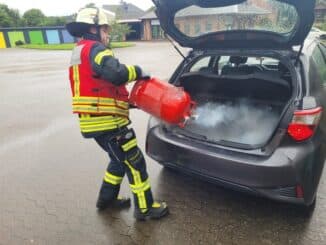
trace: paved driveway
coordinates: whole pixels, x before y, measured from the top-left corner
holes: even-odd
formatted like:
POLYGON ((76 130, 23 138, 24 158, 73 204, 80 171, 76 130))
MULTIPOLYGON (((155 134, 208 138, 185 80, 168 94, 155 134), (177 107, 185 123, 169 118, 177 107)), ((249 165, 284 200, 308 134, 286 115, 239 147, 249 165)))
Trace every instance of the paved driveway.
MULTIPOLYGON (((275 244, 326 244, 326 189, 325 176, 321 181, 316 210, 311 217, 304 216, 301 210, 290 205, 286 205, 224 189, 182 174, 163 169, 154 161, 147 158, 149 173, 155 196, 168 202, 171 210, 171 216, 159 221, 137 222, 132 217, 132 208, 121 212, 113 211, 99 214, 94 207, 99 187, 108 161, 106 156, 92 140, 84 140, 80 134, 76 118, 71 114, 70 95, 67 70, 71 52, 61 51, 39 51, 15 49, 1 49, 0 54, 0 185, 0 245, 41 244, 66 245, 107 244, 246 244, 250 245, 275 244)), ((116 55, 123 62, 142 65, 154 75, 166 79, 181 60, 169 43, 138 43, 136 47, 116 50, 116 55)), ((132 117, 140 145, 144 150, 145 132, 148 115, 134 109, 132 117)), ((122 194, 131 195, 125 179, 122 188, 122 194)))

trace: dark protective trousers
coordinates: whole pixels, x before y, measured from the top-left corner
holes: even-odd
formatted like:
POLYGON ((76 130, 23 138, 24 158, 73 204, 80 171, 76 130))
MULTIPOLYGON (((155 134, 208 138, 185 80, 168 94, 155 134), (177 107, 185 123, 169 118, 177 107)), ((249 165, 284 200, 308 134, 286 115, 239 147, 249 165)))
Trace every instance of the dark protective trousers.
POLYGON ((107 168, 100 191, 99 196, 102 199, 108 202, 117 198, 124 175, 127 174, 130 186, 133 193, 135 205, 137 208, 144 209, 151 207, 153 203, 153 199, 150 185, 146 168, 146 165, 144 157, 137 145, 136 136, 133 129, 128 129, 127 127, 123 127, 117 130, 110 131, 102 135, 95 137, 95 141, 101 146, 101 148, 107 152, 111 160, 107 168))

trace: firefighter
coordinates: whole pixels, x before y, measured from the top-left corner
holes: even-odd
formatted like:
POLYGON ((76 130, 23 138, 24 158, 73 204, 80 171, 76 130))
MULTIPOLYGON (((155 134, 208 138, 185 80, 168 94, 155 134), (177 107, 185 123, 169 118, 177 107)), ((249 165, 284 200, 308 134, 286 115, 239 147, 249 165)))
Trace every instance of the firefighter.
POLYGON ((78 12, 76 20, 66 25, 68 31, 71 35, 80 39, 72 53, 69 75, 73 99, 73 112, 78 114, 81 132, 85 138, 93 138, 102 149, 107 152, 111 160, 104 177, 96 205, 99 211, 114 207, 119 208, 125 208, 130 206, 130 198, 119 196, 120 185, 126 172, 134 198, 135 208, 134 215, 137 220, 158 219, 168 214, 168 208, 165 202, 158 202, 153 200, 149 179, 143 154, 137 145, 136 136, 134 130, 128 127, 131 123, 129 117, 128 92, 126 88, 126 84, 139 79, 149 78, 138 65, 125 65, 120 63, 111 50, 107 48, 110 28, 106 15, 101 8, 84 8, 78 12))

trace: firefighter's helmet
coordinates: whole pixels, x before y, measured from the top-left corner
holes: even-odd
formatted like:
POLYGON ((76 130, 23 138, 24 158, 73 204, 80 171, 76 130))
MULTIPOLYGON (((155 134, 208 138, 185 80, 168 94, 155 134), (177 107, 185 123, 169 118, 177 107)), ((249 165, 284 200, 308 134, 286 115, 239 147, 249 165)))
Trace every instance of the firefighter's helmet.
POLYGON ((90 27, 90 26, 94 25, 96 26, 109 25, 107 17, 103 10, 99 8, 84 8, 79 11, 77 15, 76 20, 70 23, 66 24, 66 27, 68 31, 71 35, 76 37, 80 37, 85 33, 87 32, 90 27))

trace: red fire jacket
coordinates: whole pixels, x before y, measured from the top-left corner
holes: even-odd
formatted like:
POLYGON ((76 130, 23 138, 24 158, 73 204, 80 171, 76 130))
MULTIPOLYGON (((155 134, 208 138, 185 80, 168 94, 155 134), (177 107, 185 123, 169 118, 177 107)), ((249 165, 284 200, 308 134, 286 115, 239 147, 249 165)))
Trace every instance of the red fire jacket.
MULTIPOLYGON (((90 53, 91 47, 97 42, 88 40, 82 40, 76 46, 72 54, 71 65, 69 69, 69 76, 73 99, 73 112, 81 114, 102 115, 116 115, 124 117, 129 117, 128 92, 124 85, 119 86, 115 86, 111 83, 96 76, 92 70, 90 59, 90 53)), ((110 50, 105 50, 103 56, 111 52, 110 50)), ((97 58, 101 59, 101 53, 97 58)))

